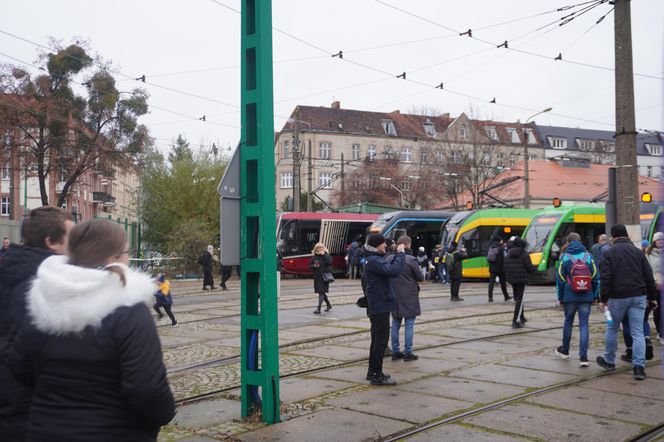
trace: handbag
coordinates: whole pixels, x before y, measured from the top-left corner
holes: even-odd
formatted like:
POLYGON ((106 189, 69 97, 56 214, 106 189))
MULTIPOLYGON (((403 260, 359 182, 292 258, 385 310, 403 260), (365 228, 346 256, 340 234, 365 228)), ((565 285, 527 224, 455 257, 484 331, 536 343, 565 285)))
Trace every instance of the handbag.
POLYGON ((323 280, 324 282, 328 282, 328 283, 336 281, 332 273, 330 272, 325 272, 322 274, 323 280))

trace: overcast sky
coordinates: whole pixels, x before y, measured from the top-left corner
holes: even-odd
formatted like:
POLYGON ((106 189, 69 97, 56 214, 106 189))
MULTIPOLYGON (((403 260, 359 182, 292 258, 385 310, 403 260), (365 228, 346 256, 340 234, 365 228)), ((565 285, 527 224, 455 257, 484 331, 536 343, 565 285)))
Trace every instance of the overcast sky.
MULTIPOLYGON (((585 6, 554 13, 556 8, 588 2, 584 0, 379 0, 274 0, 273 4, 274 62, 275 130, 280 130, 296 105, 328 106, 338 99, 342 107, 370 111, 407 111, 425 106, 455 116, 464 111, 478 118, 506 121, 524 120, 534 113, 551 105, 553 111, 536 117, 536 123, 610 130, 614 128, 614 76, 613 13, 596 26, 595 22, 613 8, 605 2, 563 26, 545 26, 585 6), (474 39, 457 34, 471 28, 474 39), (343 61, 330 55, 343 50, 343 61), (495 47, 506 40, 510 49, 495 47), (408 80, 394 78, 405 71, 408 80), (560 52, 564 61, 553 61, 560 52), (433 87, 443 82, 444 90, 433 87), (278 31, 293 35, 306 44, 278 31)), ((225 147, 238 143, 240 119, 239 16, 240 0, 115 0, 110 2, 74 0, 26 0, 3 2, 0 30, 46 46, 51 36, 67 44, 77 37, 86 40, 101 57, 113 61, 120 91, 142 86, 150 93, 151 113, 142 119, 163 150, 180 133, 194 143, 215 142, 225 147), (130 79, 146 75, 145 85, 130 79), (205 114, 207 122, 197 120, 205 114)), ((663 131, 664 23, 664 0, 632 0, 632 25, 634 66, 636 103, 637 128, 663 131)), ((28 62, 36 61, 38 47, 0 32, 0 53, 28 62)), ((0 54, 0 63, 16 62, 0 54)))

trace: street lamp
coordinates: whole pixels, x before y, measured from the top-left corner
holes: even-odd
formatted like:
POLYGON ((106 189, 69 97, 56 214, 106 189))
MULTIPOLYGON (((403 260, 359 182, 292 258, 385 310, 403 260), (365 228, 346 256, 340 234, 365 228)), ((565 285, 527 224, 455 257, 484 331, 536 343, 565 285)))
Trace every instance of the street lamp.
POLYGON ((524 208, 529 209, 530 207, 529 184, 529 168, 528 145, 528 139, 527 126, 530 120, 536 116, 550 111, 552 110, 552 106, 534 114, 527 118, 524 124, 523 128, 523 132, 524 168, 524 208))
POLYGON ((379 179, 383 181, 387 181, 387 184, 394 189, 398 191, 400 195, 400 199, 399 203, 400 207, 403 205, 404 197, 404 195, 401 189, 391 183, 392 179, 393 178, 385 177, 379 177, 379 179))

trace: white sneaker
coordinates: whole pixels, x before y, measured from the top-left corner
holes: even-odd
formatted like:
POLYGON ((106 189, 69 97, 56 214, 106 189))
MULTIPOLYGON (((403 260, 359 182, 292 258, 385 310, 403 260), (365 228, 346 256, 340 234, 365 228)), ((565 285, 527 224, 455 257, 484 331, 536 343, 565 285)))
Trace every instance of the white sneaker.
POLYGON ((582 367, 587 367, 589 366, 589 362, 587 358, 581 358, 580 361, 579 366, 582 367))

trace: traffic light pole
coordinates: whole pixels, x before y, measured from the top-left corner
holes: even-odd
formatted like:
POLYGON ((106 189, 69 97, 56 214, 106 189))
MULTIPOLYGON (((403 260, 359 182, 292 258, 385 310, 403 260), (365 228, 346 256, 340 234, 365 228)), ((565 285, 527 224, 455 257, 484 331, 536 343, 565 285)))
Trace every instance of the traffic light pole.
POLYGON ((271 0, 242 0, 241 11, 241 141, 239 149, 240 177, 241 336, 241 415, 245 418, 260 408, 263 421, 271 425, 280 421, 278 331, 276 237, 276 208, 274 176, 275 172, 274 161, 272 46, 271 0))

